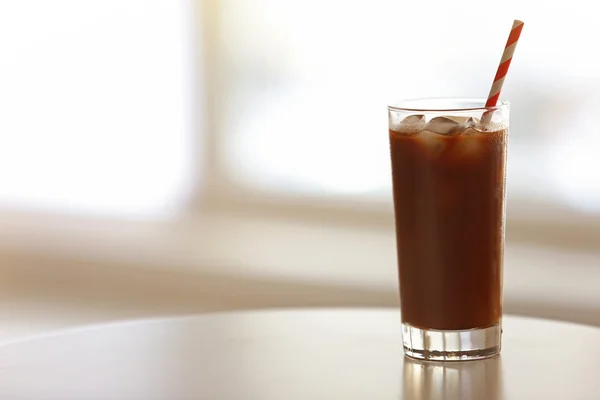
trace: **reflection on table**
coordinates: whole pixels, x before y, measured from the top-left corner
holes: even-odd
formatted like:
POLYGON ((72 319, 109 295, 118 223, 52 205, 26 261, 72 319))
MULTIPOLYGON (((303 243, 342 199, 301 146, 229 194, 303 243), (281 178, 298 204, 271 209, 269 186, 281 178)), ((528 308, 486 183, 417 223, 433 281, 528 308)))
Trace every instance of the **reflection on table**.
POLYGON ((455 362, 443 363, 424 362, 405 358, 403 376, 403 399, 421 400, 436 399, 477 399, 496 400, 502 398, 502 361, 501 357, 495 357, 490 359, 460 363, 455 362))

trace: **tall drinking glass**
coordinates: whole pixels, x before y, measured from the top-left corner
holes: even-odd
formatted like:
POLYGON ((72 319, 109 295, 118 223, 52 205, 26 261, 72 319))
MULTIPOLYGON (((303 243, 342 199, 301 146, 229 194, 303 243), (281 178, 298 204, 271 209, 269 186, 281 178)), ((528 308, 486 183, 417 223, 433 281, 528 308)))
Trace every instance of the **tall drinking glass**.
POLYGON ((503 257, 505 222, 505 176, 508 139, 509 103, 500 101, 495 107, 484 107, 485 99, 418 99, 404 101, 388 107, 392 172, 404 353, 413 358, 436 360, 465 360, 489 357, 500 353, 501 343, 503 257))

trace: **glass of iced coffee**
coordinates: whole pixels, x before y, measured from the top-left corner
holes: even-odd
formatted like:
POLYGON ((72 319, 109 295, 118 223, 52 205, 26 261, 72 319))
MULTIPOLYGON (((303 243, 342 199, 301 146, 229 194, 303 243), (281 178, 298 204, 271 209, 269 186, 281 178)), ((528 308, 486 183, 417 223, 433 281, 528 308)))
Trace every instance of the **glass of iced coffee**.
POLYGON ((418 99, 403 101, 388 107, 394 204, 404 350, 407 356, 422 359, 446 361, 485 358, 499 354, 501 345, 502 287, 505 214, 505 176, 508 138, 509 106, 508 102, 498 102, 496 106, 485 107, 486 99, 418 99))

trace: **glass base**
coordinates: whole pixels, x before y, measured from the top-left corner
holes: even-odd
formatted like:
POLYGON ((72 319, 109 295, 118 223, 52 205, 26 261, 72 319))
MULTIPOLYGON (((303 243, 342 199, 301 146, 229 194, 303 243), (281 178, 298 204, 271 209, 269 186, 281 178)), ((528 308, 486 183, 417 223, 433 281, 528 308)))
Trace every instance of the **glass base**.
POLYGON ((480 359, 492 357, 500 353, 501 345, 501 325, 499 324, 487 328, 463 330, 443 330, 423 329, 402 323, 404 351, 406 356, 417 359, 436 361, 463 361, 480 359))

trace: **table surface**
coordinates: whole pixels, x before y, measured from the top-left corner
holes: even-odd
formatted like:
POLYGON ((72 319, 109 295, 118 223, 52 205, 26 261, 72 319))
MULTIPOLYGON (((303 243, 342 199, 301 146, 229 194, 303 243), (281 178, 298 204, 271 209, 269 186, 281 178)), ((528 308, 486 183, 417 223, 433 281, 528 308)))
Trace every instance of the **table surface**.
POLYGON ((487 360, 457 363, 435 363, 414 361, 403 357, 398 310, 345 309, 341 310, 281 310, 209 314, 200 316, 120 323, 76 329, 0 345, 0 399, 55 400, 175 400, 198 399, 222 400, 235 399, 378 399, 600 399, 600 328, 545 320, 508 316, 504 318, 503 350, 501 356, 487 360))

